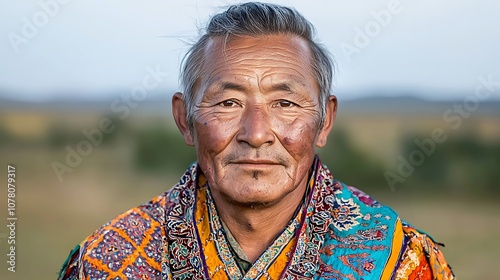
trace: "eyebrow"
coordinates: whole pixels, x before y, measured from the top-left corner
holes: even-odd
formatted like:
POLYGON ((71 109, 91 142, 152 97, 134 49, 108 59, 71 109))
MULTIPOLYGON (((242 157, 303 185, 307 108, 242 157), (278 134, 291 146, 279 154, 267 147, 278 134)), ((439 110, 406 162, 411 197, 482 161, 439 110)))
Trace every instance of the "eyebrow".
POLYGON ((294 90, 296 87, 296 83, 294 82, 285 82, 283 83, 275 84, 270 87, 271 91, 285 91, 291 93, 292 93, 296 90, 294 90))
POLYGON ((233 90, 238 91, 246 91, 245 87, 239 84, 238 84, 231 82, 222 82, 215 85, 215 89, 217 89, 217 91, 233 90))
POLYGON ((239 84, 231 82, 218 82, 211 84, 205 89, 204 96, 210 98, 212 98, 226 90, 233 90, 242 92, 246 92, 246 91, 245 87, 239 84))
MULTIPOLYGON (((227 90, 233 90, 238 91, 245 92, 248 90, 243 85, 232 82, 220 82, 208 87, 212 90, 209 91, 221 92, 227 90)), ((295 92, 300 85, 298 82, 292 81, 287 81, 285 82, 279 83, 271 85, 268 89, 271 91, 285 91, 291 93, 295 92)))

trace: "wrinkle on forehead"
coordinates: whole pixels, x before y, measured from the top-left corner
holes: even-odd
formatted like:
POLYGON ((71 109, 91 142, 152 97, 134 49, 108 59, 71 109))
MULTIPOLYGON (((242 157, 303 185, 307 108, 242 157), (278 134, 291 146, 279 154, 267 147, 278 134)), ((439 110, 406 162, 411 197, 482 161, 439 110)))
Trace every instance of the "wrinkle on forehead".
POLYGON ((300 60, 308 61, 311 68, 312 57, 312 53, 308 44, 303 38, 293 35, 278 34, 274 35, 252 36, 245 36, 235 37, 228 41, 221 37, 210 38, 204 50, 205 64, 220 63, 220 61, 214 61, 214 58, 220 58, 220 56, 213 54, 222 53, 225 64, 231 61, 237 63, 244 63, 246 54, 253 56, 264 55, 269 56, 268 59, 279 62, 286 60, 290 63, 297 62, 300 60), (279 44, 278 46, 269 44, 270 42, 279 44), (290 58, 295 58, 295 61, 291 61, 290 58))
POLYGON ((316 88, 310 89, 319 92, 319 86, 315 78, 312 66, 312 53, 308 44, 303 38, 293 35, 278 34, 253 37, 247 36, 235 37, 229 41, 222 37, 210 38, 204 52, 203 74, 198 84, 204 88, 215 86, 219 83, 223 84, 228 81, 221 81, 219 77, 225 75, 231 77, 231 72, 237 72, 238 76, 234 75, 233 79, 239 83, 245 83, 257 82, 259 86, 276 88, 288 83, 290 87, 309 87, 304 80, 309 79, 314 79, 316 88), (283 62, 288 63, 283 66, 283 62))

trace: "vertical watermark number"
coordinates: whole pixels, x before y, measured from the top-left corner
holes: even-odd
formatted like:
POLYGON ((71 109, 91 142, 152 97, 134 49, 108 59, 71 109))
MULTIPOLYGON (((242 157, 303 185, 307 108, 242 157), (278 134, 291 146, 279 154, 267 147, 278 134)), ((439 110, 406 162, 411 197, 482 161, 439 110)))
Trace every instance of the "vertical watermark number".
POLYGON ((8 245, 8 251, 7 256, 8 270, 12 272, 16 272, 16 224, 17 220, 16 211, 16 168, 12 165, 8 165, 7 172, 7 217, 8 239, 7 241, 8 245))

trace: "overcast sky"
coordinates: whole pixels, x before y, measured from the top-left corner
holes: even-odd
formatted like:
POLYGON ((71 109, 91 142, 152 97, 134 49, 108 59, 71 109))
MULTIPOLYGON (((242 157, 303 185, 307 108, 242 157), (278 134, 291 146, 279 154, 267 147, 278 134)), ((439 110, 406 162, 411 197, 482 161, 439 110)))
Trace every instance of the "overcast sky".
MULTIPOLYGON (((226 6, 240 1, 172 1, 92 0, 52 0, 22 1, 0 0, 0 91, 18 92, 19 98, 37 100, 53 94, 61 95, 92 94, 130 89, 139 84, 147 72, 147 67, 158 67, 165 73, 160 86, 168 94, 177 89, 179 64, 190 43, 198 37, 198 30, 210 16, 222 10, 226 6)), ((473 93, 480 76, 492 75, 494 81, 500 81, 500 0, 446 0, 436 1, 430 0, 310 1, 271 1, 294 7, 316 26, 318 39, 334 54, 339 66, 334 91, 349 92, 353 97, 366 94, 366 90, 398 88, 421 90, 421 96, 429 98, 458 98, 473 93), (450 92, 435 97, 435 90, 450 92)))

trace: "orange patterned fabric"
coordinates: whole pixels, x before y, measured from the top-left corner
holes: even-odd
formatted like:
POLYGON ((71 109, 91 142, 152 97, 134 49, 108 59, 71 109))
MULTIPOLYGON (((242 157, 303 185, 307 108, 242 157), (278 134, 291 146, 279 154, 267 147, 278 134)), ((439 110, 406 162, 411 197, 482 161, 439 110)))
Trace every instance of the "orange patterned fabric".
MULTIPOLYGON (((225 235, 221 221, 219 219, 207 185, 205 180, 202 176, 199 183, 200 186, 197 192, 197 204, 195 216, 199 237, 203 247, 203 252, 205 256, 206 267, 210 279, 241 279, 244 277, 243 272, 232 255, 230 245, 225 235)), ((248 279, 253 279, 259 275, 261 279, 279 279, 281 275, 289 263, 295 243, 295 232, 301 220, 301 211, 298 211, 294 219, 263 255, 256 261, 245 275, 248 279)))
POLYGON ((442 253, 439 247, 431 238, 408 225, 406 225, 402 228, 405 234, 406 245, 406 249, 403 255, 394 279, 408 279, 412 280, 431 279, 437 279, 441 280, 454 279, 454 276, 449 266, 446 262, 442 253))
POLYGON ((74 250, 68 259, 60 273, 59 279, 159 279, 161 268, 163 248, 162 238, 165 234, 160 210, 150 207, 154 205, 165 205, 165 196, 160 195, 147 204, 134 208, 120 215, 103 226, 91 235, 74 250))

